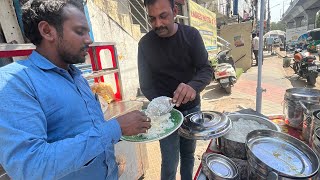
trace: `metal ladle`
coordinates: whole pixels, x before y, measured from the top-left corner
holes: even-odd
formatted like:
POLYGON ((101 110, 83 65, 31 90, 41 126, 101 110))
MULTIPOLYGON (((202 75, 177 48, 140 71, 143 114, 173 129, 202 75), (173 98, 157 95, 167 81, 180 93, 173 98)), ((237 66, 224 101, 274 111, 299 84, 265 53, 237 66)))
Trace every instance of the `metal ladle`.
POLYGON ((172 101, 172 98, 164 96, 159 96, 161 97, 154 98, 149 104, 146 111, 147 116, 152 117, 158 117, 164 115, 168 113, 172 110, 175 105, 172 101))

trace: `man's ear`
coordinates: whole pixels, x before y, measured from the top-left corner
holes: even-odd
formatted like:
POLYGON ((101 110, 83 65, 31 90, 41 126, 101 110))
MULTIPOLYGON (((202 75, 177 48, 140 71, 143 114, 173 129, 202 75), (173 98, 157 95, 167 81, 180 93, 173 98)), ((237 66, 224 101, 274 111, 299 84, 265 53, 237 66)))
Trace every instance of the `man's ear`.
POLYGON ((178 9, 177 5, 174 5, 173 12, 174 17, 176 17, 176 16, 178 13, 178 9))
POLYGON ((39 21, 38 28, 40 33, 43 39, 51 42, 55 40, 56 38, 57 33, 55 28, 49 24, 49 23, 45 21, 41 21, 40 23, 39 21))

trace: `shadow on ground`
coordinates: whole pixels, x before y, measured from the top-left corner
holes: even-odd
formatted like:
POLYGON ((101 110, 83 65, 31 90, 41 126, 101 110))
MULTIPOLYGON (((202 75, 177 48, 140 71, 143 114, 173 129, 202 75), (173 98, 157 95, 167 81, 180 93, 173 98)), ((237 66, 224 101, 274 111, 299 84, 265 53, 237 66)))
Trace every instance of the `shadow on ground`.
POLYGON ((251 108, 255 108, 255 104, 254 100, 250 99, 237 98, 225 97, 227 98, 222 98, 217 100, 209 101, 202 101, 201 106, 202 109, 205 110, 211 111, 226 112, 234 112, 243 109, 251 108))
POLYGON ((215 100, 223 97, 227 97, 231 95, 229 94, 227 94, 223 88, 222 89, 218 83, 212 83, 206 87, 206 88, 204 89, 208 91, 202 95, 202 99, 205 100, 215 100))
POLYGON ((298 88, 309 88, 313 89, 313 88, 317 89, 317 87, 315 86, 308 85, 306 80, 303 78, 299 78, 298 75, 293 75, 291 76, 286 76, 286 78, 290 81, 292 86, 298 88))
POLYGON ((292 69, 288 68, 284 68, 287 75, 284 77, 289 80, 292 86, 298 88, 318 88, 315 86, 308 85, 306 79, 304 78, 299 77, 297 74, 294 74, 292 69))

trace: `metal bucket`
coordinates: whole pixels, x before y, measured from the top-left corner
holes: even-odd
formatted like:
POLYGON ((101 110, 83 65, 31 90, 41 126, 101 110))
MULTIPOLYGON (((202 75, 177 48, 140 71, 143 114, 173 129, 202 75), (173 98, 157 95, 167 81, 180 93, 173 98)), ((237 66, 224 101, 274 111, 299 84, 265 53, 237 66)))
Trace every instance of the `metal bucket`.
POLYGON ((301 101, 299 101, 300 105, 302 106, 304 110, 303 117, 302 136, 303 140, 304 140, 311 145, 312 137, 314 129, 313 125, 313 113, 318 110, 320 110, 320 105, 316 104, 305 103, 301 101))
POLYGON ((310 136, 311 136, 309 143, 309 144, 313 144, 312 143, 313 138, 312 138, 316 129, 318 129, 320 126, 320 108, 319 110, 315 110, 313 113, 312 120, 311 128, 311 132, 310 136))
POLYGON ((319 158, 320 154, 320 128, 317 128, 315 131, 314 135, 313 136, 311 145, 313 149, 319 158))
POLYGON ((301 141, 289 135, 282 133, 270 130, 256 130, 249 133, 246 139, 246 145, 248 161, 248 180, 286 180, 301 179, 308 180, 313 179, 318 171, 319 167, 319 160, 317 156, 313 150, 307 145, 301 141))
POLYGON ((307 88, 289 88, 291 89, 287 89, 284 98, 284 113, 286 120, 286 124, 287 124, 292 127, 298 129, 302 129, 303 125, 304 114, 304 110, 301 105, 299 101, 306 102, 312 105, 319 105, 320 103, 320 90, 307 88))
MULTIPOLYGON (((312 138, 311 144, 312 148, 317 155, 319 159, 320 155, 320 127, 316 129, 315 128, 314 134, 312 138)), ((320 172, 318 172, 315 177, 314 179, 320 179, 320 172)))

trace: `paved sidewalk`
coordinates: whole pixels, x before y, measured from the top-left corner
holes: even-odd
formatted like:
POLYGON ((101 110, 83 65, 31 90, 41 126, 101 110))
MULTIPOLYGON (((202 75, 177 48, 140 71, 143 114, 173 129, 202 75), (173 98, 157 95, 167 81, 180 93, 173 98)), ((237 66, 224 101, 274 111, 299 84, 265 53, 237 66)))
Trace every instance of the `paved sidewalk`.
MULTIPOLYGON (((262 89, 266 89, 265 90, 262 95, 262 114, 268 115, 277 114, 283 114, 282 101, 283 103, 284 96, 286 89, 287 89, 292 87, 290 81, 286 77, 286 75, 282 67, 282 59, 277 56, 271 56, 264 52, 264 62, 262 68, 262 89)), ((256 93, 258 73, 258 67, 256 66, 250 69, 245 73, 243 73, 238 82, 235 86, 234 91, 246 97, 252 99, 256 102, 256 93)))
MULTIPOLYGON (((201 94, 202 98, 202 110, 214 110, 222 112, 225 111, 235 111, 244 108, 255 108, 257 80, 258 72, 257 74, 258 67, 256 66, 250 69, 246 72, 242 74, 233 88, 231 95, 227 95, 219 86, 216 82, 212 82, 201 94)), ((290 82, 286 77, 285 73, 282 67, 282 59, 277 56, 271 56, 267 53, 264 53, 264 62, 262 70, 262 88, 267 90, 263 93, 262 100, 262 113, 266 115, 283 114, 283 109, 282 104, 284 96, 285 90, 292 87, 290 82)), ((144 179, 149 180, 159 180, 160 176, 161 156, 158 142, 147 143, 147 145, 149 164, 149 168, 146 173, 144 179)), ((197 141, 197 148, 195 154, 195 158, 196 160, 194 168, 194 175, 201 161, 201 156, 206 149, 210 141, 197 141)), ((180 179, 179 173, 177 173, 177 180, 180 179)))

